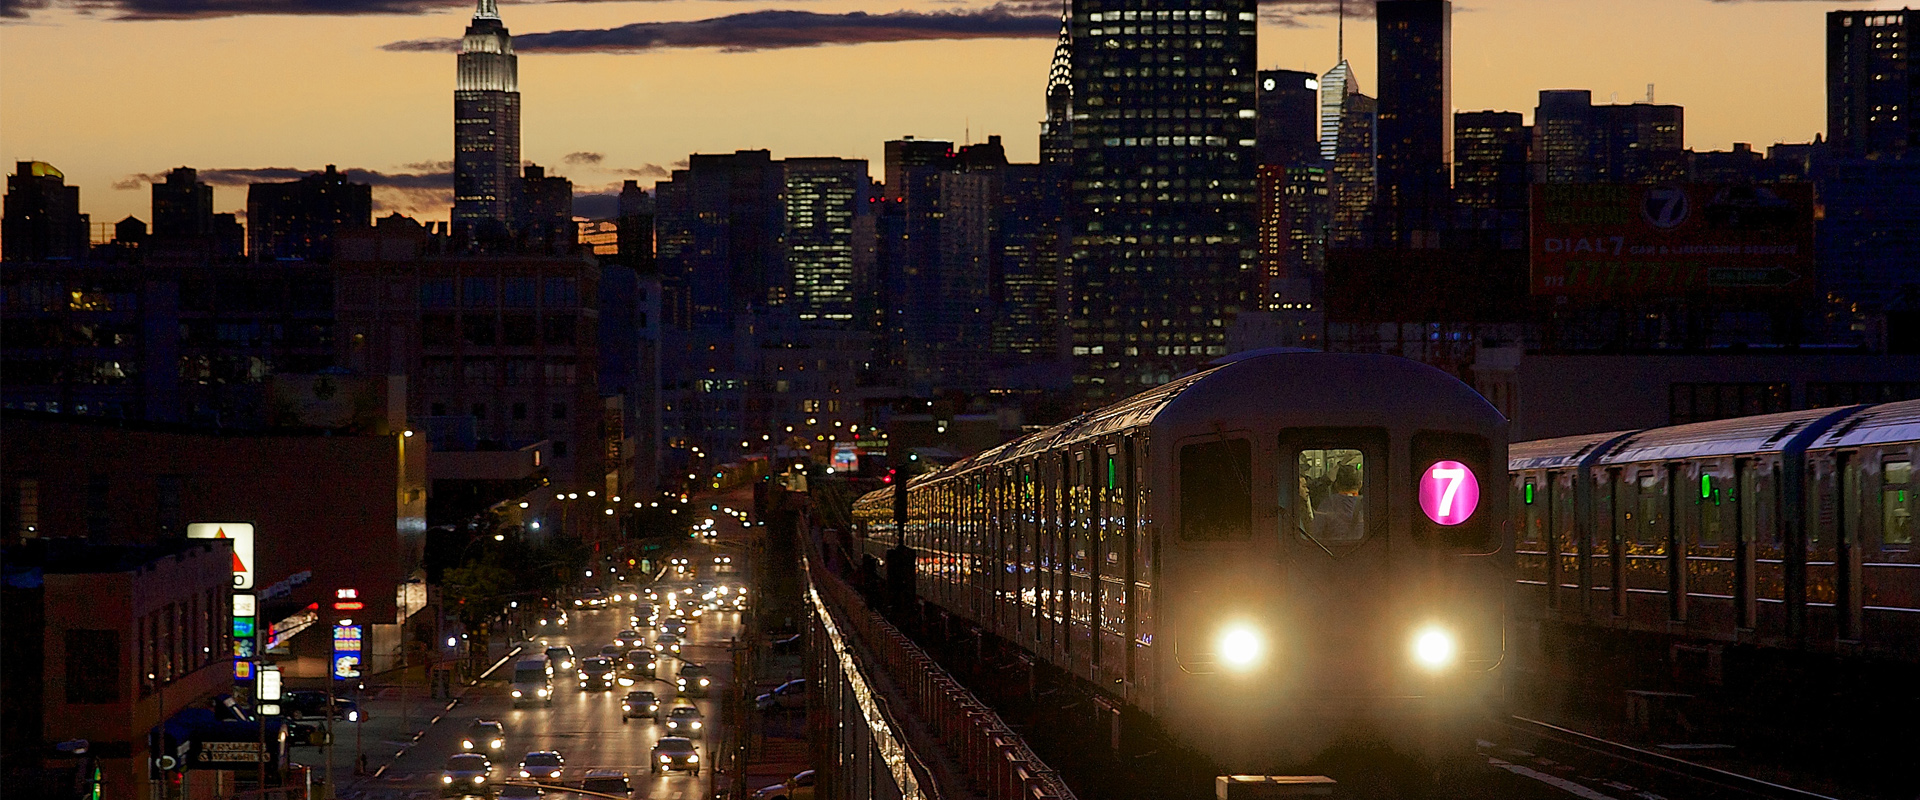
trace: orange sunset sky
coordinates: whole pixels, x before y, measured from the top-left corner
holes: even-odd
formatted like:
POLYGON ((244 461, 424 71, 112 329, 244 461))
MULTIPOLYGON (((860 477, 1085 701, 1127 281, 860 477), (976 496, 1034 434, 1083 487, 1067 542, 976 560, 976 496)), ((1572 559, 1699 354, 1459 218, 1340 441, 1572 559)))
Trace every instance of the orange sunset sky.
MULTIPOLYGON (((452 53, 382 48, 395 42, 458 37, 472 4, 411 0, 0 0, 0 149, 6 161, 45 160, 62 169, 96 222, 150 216, 146 176, 180 165, 216 169, 353 167, 395 176, 440 174, 451 157, 452 53)), ((600 192, 630 176, 648 183, 690 153, 766 147, 779 157, 833 155, 871 159, 877 175, 884 140, 908 135, 964 141, 1001 133, 1014 160, 1034 161, 1053 34, 1033 18, 1058 6, 1032 0, 1000 9, 1026 18, 1025 31, 965 39, 933 39, 761 49, 752 46, 662 46, 613 53, 520 49, 524 157, 574 180, 580 193, 600 192)), ((1457 109, 1531 111, 1541 88, 1589 88, 1598 102, 1638 100, 1655 83, 1658 101, 1685 105, 1687 146, 1700 150, 1807 140, 1824 130, 1824 12, 1839 9, 1897 9, 1900 3, 1809 0, 1456 0, 1452 95, 1457 109)), ((610 29, 637 23, 683 23, 780 8, 833 17, 853 13, 977 14, 993 5, 977 0, 679 0, 503 3, 500 13, 519 43, 532 34, 610 29)), ((1259 67, 1323 71, 1336 60, 1332 0, 1277 0, 1263 5, 1259 67)), ((397 181, 376 191, 377 213, 398 210, 423 219, 447 219, 448 192, 397 181)), ((1378 94, 1373 25, 1361 0, 1347 23, 1347 51, 1366 93, 1378 94)), ((245 210, 245 185, 232 178, 216 185, 216 211, 245 210)))

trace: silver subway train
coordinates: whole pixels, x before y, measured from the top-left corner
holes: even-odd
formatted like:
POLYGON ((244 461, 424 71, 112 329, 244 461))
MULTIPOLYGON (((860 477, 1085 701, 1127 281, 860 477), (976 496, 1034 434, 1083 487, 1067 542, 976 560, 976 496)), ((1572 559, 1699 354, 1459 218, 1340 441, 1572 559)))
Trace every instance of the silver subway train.
POLYGON ((1920 453, 1920 400, 1817 409, 1650 429, 1525 442, 1511 446, 1509 463, 1520 619, 1652 633, 1683 640, 1920 660, 1920 557, 1913 466, 1920 453))
POLYGON ((895 527, 892 489, 869 493, 855 503, 855 537, 875 559, 903 538, 917 553, 916 595, 1155 718, 1167 732, 1232 770, 1274 772, 1344 747, 1385 748, 1440 762, 1472 750, 1471 722, 1483 712, 1504 655, 1503 599, 1512 582, 1506 504, 1496 476, 1507 460, 1506 421, 1473 390, 1438 370, 1394 356, 1274 352, 1226 362, 911 480, 904 532, 895 527))

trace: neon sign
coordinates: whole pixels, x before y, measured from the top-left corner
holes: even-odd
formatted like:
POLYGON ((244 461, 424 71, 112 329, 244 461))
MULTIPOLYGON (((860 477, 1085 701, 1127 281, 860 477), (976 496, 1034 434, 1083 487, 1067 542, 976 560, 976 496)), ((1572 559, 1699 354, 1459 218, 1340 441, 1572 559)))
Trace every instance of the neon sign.
POLYGON ((1480 492, 1477 478, 1469 467, 1457 461, 1443 460, 1433 464, 1426 469, 1419 480, 1418 493, 1420 505, 1426 516, 1436 524, 1447 526, 1457 525, 1470 519, 1477 508, 1480 492))

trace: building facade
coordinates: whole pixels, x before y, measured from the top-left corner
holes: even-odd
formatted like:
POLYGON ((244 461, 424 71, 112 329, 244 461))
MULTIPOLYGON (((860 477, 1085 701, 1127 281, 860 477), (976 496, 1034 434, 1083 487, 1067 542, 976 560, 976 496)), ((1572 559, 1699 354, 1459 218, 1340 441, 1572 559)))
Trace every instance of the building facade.
POLYGON ((1827 13, 1827 141, 1838 155, 1857 158, 1879 155, 1898 155, 1920 145, 1920 121, 1913 103, 1920 97, 1920 69, 1911 65, 1914 33, 1920 29, 1920 17, 1910 10, 1893 11, 1834 11, 1827 13))
POLYGON ((1186 0, 1169 4, 1142 0, 1077 0, 1072 7, 1072 64, 1075 94, 1074 152, 1068 212, 1072 243, 1070 304, 1071 352, 1076 395, 1084 404, 1097 405, 1167 381, 1226 351, 1226 328, 1233 315, 1258 303, 1255 211, 1254 104, 1256 9, 1253 0, 1186 0))
POLYGON ((1378 54, 1381 73, 1378 126, 1377 246, 1437 247, 1437 235, 1450 204, 1453 110, 1451 92, 1451 0, 1382 0, 1377 7, 1378 54))
POLYGON ((247 229, 249 253, 254 260, 299 259, 324 261, 332 258, 335 239, 342 233, 366 229, 372 224, 371 185, 350 181, 331 164, 325 170, 288 183, 254 184, 249 187, 247 229))
POLYGON ((19 261, 84 258, 88 254, 90 219, 79 211, 79 187, 65 185, 63 173, 49 163, 36 161, 16 163, 16 173, 8 176, 4 207, 0 211, 0 260, 19 261))
POLYGON ((856 217, 868 212, 870 185, 866 160, 821 157, 784 159, 781 163, 784 171, 786 274, 792 282, 791 305, 795 319, 808 326, 851 328, 855 326, 858 247, 853 235, 858 227, 856 217))

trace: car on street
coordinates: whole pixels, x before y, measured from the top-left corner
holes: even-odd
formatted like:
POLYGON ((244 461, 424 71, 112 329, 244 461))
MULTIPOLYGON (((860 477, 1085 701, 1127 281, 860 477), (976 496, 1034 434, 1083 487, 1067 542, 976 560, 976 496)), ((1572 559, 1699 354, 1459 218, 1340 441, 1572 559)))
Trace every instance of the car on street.
POLYGON ((620 664, 620 670, 623 676, 623 686, 625 681, 655 676, 659 659, 652 650, 645 648, 634 648, 626 652, 620 664))
POLYGON ((550 668, 556 670, 574 670, 575 655, 570 645, 557 645, 548 647, 545 651, 550 663, 550 668))
POLYGON ((485 756, 477 753, 462 753, 451 756, 446 762, 442 776, 442 794, 447 795, 492 795, 492 788, 488 783, 491 763, 485 756))
POLYGON ((644 637, 635 630, 627 629, 617 633, 615 639, 615 644, 623 649, 641 645, 644 641, 644 637))
POLYGON ((500 722, 480 719, 475 719, 468 729, 462 740, 462 749, 469 752, 490 753, 503 751, 505 744, 504 726, 500 722))
POLYGON ((516 707, 522 704, 542 704, 550 706, 552 702, 552 691, 548 661, 542 658, 532 658, 516 662, 512 673, 510 692, 516 707))
POLYGON ((654 772, 682 769, 690 771, 697 776, 700 770, 699 758, 694 744, 690 739, 680 736, 666 736, 657 740, 652 749, 651 767, 654 772))
POLYGON ((538 626, 544 629, 553 630, 567 627, 569 620, 568 614, 563 610, 554 610, 543 613, 538 620, 538 626))
POLYGON ((626 772, 618 769, 596 769, 588 772, 583 780, 581 789, 603 795, 611 795, 625 797, 632 793, 626 772))
POLYGON ((659 721, 661 704, 654 692, 647 690, 635 690, 627 693, 622 702, 623 715, 622 719, 623 725, 627 719, 645 717, 655 722, 659 721))
POLYGON ((784 782, 758 789, 752 796, 753 800, 813 800, 814 794, 815 774, 814 770, 805 770, 794 775, 784 782))
POLYGON ((529 779, 542 783, 559 783, 565 766, 564 757, 557 751, 549 750, 527 752, 519 764, 517 775, 521 778, 529 779))
POLYGON ((684 636, 688 628, 688 624, 685 620, 678 618, 669 618, 662 621, 658 627, 661 631, 673 634, 677 636, 684 636))
POLYGON ((670 735, 694 738, 703 738, 704 717, 698 708, 690 705, 676 706, 668 714, 665 722, 667 730, 670 735))
POLYGON ((617 643, 602 645, 599 652, 600 656, 613 660, 622 657, 626 648, 624 645, 617 643))
POLYGON ((591 587, 581 591, 579 596, 574 599, 573 605, 578 608, 601 608, 606 606, 608 599, 605 591, 597 587, 591 587))
POLYGON ((302 690, 284 692, 281 703, 284 715, 291 719, 314 717, 325 718, 329 716, 349 722, 360 722, 366 718, 355 701, 337 697, 330 698, 326 692, 302 690))
POLYGON ((680 638, 677 634, 663 632, 656 636, 654 642, 657 651, 670 652, 676 654, 680 652, 682 643, 680 638))
POLYGON ((788 709, 801 708, 805 703, 807 683, 806 679, 797 679, 782 684, 771 691, 755 697, 756 708, 761 711, 769 711, 777 708, 788 709))
POLYGON ((711 671, 702 665, 684 662, 679 671, 676 682, 678 691, 681 695, 703 697, 707 695, 712 683, 711 671))
POLYGON ((613 664, 608 658, 596 656, 582 660, 578 674, 581 689, 607 690, 613 688, 615 681, 613 664))

